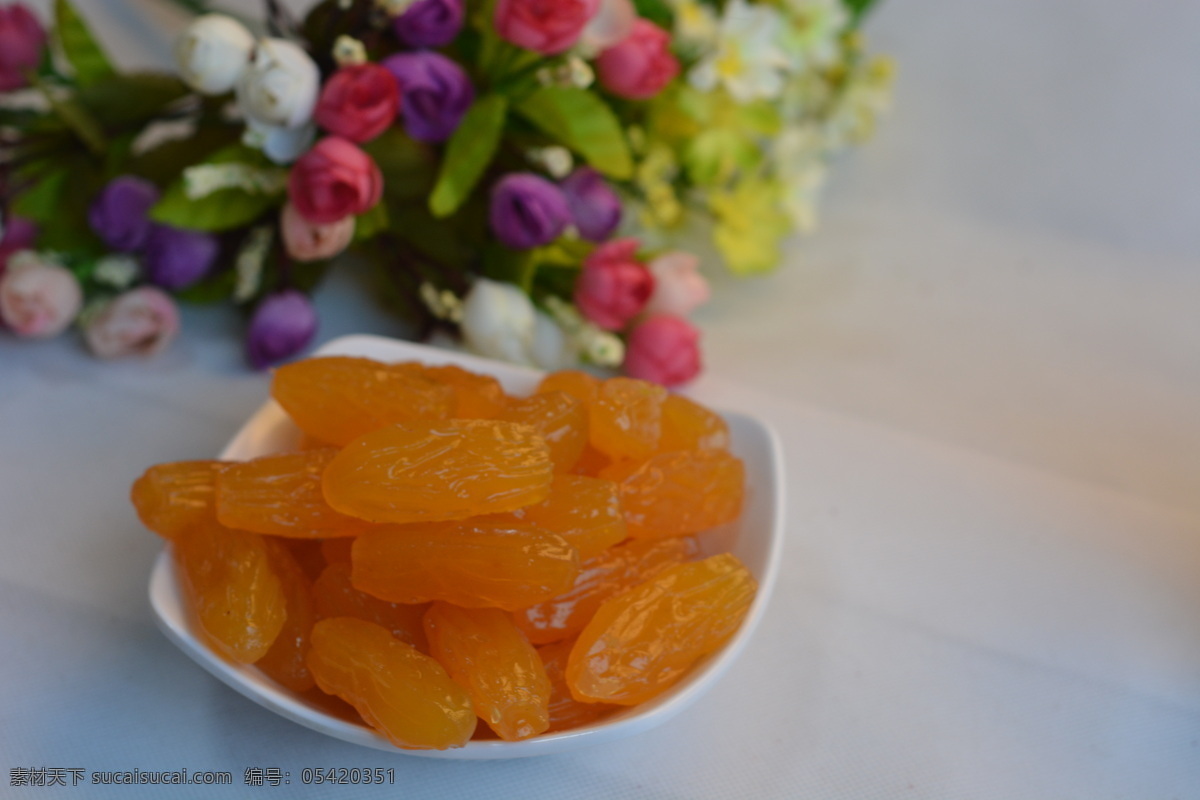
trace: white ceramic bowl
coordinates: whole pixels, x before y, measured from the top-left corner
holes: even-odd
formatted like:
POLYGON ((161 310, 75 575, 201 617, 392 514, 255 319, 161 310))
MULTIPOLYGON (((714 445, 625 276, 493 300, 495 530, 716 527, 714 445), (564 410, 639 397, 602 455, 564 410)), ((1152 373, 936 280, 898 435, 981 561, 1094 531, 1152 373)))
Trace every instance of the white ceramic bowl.
MULTIPOLYGON (((590 725, 568 731, 543 735, 519 742, 472 741, 462 748, 443 751, 400 750, 367 726, 332 717, 268 679, 253 666, 230 664, 209 650, 189 627, 170 553, 165 548, 156 561, 149 584, 150 601, 163 633, 200 665, 247 698, 295 722, 338 739, 368 747, 423 757, 457 759, 495 759, 560 753, 646 731, 670 719, 710 689, 741 653, 765 611, 780 561, 784 520, 783 463, 777 436, 761 422, 743 414, 723 412, 732 432, 732 451, 746 462, 748 490, 743 516, 735 525, 699 536, 704 554, 732 551, 759 580, 759 591, 742 626, 724 647, 706 658, 672 689, 649 702, 620 711, 590 725)), ((511 394, 528 394, 535 388, 542 374, 535 370, 401 341, 371 336, 346 336, 321 347, 317 355, 356 355, 384 361, 419 361, 432 364, 453 364, 495 376, 511 394)), ((251 417, 220 454, 221 459, 243 460, 289 448, 295 443, 297 431, 278 405, 270 400, 251 417)))

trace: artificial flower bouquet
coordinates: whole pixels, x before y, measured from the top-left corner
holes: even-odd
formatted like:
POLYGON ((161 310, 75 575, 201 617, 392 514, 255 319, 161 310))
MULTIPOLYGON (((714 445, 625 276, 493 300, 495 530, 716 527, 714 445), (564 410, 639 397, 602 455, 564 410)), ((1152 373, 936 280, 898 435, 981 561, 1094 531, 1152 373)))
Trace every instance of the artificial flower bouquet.
POLYGON ((91 351, 104 357, 159 351, 179 329, 176 301, 231 300, 248 311, 247 355, 256 368, 276 363, 307 347, 318 321, 308 295, 341 253, 349 251, 377 269, 379 295, 425 334, 442 327, 482 354, 556 370, 585 361, 670 385, 686 382, 700 370, 699 332, 687 318, 709 295, 696 258, 679 244, 700 218, 727 267, 741 275, 766 271, 778 263, 783 236, 813 227, 816 199, 831 155, 866 138, 887 101, 890 70, 886 61, 865 58, 858 27, 872 0, 324 0, 298 22, 268 0, 263 21, 202 13, 176 42, 177 74, 119 73, 69 0, 56 0, 49 30, 20 3, 0 7, 0 318, 17 336, 52 337, 77 322, 91 351))

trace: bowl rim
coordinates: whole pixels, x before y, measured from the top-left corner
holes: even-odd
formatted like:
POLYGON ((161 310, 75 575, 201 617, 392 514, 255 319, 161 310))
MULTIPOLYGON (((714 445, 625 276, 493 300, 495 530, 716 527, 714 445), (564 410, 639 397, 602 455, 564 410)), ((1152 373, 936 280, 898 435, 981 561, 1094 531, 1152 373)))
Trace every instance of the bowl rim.
MULTIPOLYGON (((193 631, 183 604, 170 543, 166 543, 154 562, 149 583, 149 598, 157 624, 171 642, 218 679, 252 701, 300 725, 350 743, 405 755, 451 759, 494 759, 546 755, 622 738, 656 727, 682 712, 715 684, 743 652, 766 611, 781 565, 785 518, 784 463, 780 438, 768 424, 746 413, 721 410, 733 429, 760 437, 768 465, 767 486, 756 487, 769 495, 771 522, 762 574, 756 576, 759 589, 738 631, 720 649, 699 661, 679 683, 654 699, 577 728, 537 736, 516 743, 499 740, 471 740, 463 747, 441 751, 401 749, 367 726, 333 717, 271 681, 253 665, 230 663, 209 649, 193 631)), ((379 336, 358 334, 333 339, 313 353, 313 357, 335 355, 363 355, 385 361, 415 360, 433 364, 453 364, 502 379, 532 381, 545 374, 541 371, 460 352, 379 336)), ((220 459, 245 458, 244 451, 264 428, 273 429, 287 420, 285 412, 270 398, 246 420, 218 455, 220 459)))

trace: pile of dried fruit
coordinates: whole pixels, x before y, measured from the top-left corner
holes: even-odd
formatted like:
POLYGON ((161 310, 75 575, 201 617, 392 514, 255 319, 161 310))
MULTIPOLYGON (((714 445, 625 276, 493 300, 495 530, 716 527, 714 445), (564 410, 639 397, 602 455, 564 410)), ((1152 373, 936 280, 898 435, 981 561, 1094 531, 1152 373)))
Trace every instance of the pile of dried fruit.
POLYGON ((132 499, 145 525, 171 542, 194 626, 215 651, 236 662, 253 663, 274 680, 325 708, 362 719, 401 748, 461 747, 474 735, 514 741, 590 723, 620 706, 639 704, 670 688, 701 657, 719 648, 739 626, 757 590, 751 573, 729 553, 697 560, 695 534, 738 518, 744 491, 743 463, 728 452, 729 430, 717 414, 651 384, 621 377, 602 381, 580 372, 553 373, 527 398, 509 397, 494 379, 455 368, 326 356, 284 366, 275 373, 271 393, 305 435, 299 450, 244 462, 188 461, 152 466, 133 486, 132 499))

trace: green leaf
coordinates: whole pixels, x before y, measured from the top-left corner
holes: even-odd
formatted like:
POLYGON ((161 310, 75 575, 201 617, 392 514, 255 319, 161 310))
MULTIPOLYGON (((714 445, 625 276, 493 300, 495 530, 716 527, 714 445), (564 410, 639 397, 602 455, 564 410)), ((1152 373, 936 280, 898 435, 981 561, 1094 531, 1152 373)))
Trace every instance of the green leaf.
MULTIPOLYGON (((151 220, 181 228, 211 232, 225 231, 251 222, 279 203, 279 195, 246 191, 239 188, 222 188, 200 198, 192 199, 187 196, 182 176, 169 185, 163 196, 150 212, 151 220)), ((234 144, 218 151, 203 163, 207 164, 242 163, 257 167, 268 164, 262 154, 241 144, 234 144)))
POLYGON ((252 194, 240 189, 231 188, 218 190, 200 199, 192 200, 185 195, 182 181, 176 181, 167 190, 162 198, 150 211, 150 217, 155 221, 181 228, 211 232, 220 232, 250 223, 278 203, 278 197, 261 194, 252 194))
POLYGON ((639 16, 648 20, 669 31, 673 29, 674 14, 670 6, 665 0, 633 0, 633 4, 639 16))
POLYGON ((160 114, 165 106, 189 94, 188 88, 177 78, 166 74, 144 73, 143 74, 109 75, 81 88, 77 93, 78 101, 106 126, 114 127, 146 122, 160 114))
POLYGON ((124 166, 125 171, 152 181, 161 187, 166 187, 188 166, 205 161, 218 151, 236 143, 240 137, 240 128, 231 126, 205 126, 197 129, 193 135, 185 139, 174 139, 166 141, 126 162, 124 166))
POLYGON ((91 33, 87 25, 68 0, 56 0, 54 33, 58 46, 73 68, 78 82, 81 86, 88 86, 102 79, 113 75, 115 71, 107 57, 91 33))
POLYGON ((600 97, 588 90, 572 87, 547 86, 539 89, 522 101, 517 107, 517 112, 541 130, 578 154, 597 170, 613 178, 621 180, 631 178, 633 171, 633 161, 620 123, 614 113, 600 97))
POLYGON ((72 95, 61 95, 40 79, 35 79, 35 84, 54 112, 71 131, 80 139, 90 152, 96 155, 103 155, 108 144, 102 127, 92 114, 72 95))
POLYGON ((857 28, 865 17, 879 0, 843 0, 844 5, 850 13, 851 18, 847 28, 852 29, 857 28))
POLYGON ((476 102, 466 114, 447 146, 437 180, 429 200, 429 208, 436 217, 446 217, 455 212, 469 196, 495 154, 503 131, 507 115, 507 99, 498 95, 488 95, 476 102))
POLYGON ((356 217, 356 222, 354 234, 354 241, 364 241, 387 229, 389 224, 389 220, 386 203, 379 202, 370 210, 356 217))
POLYGON ((408 199, 427 196, 434 184, 436 160, 428 147, 412 139, 398 127, 392 127, 362 148, 377 164, 384 178, 384 191, 390 197, 397 199, 408 199))
POLYGON ((226 269, 209 276, 183 290, 174 292, 176 298, 182 301, 194 304, 212 304, 224 301, 232 295, 237 282, 236 270, 226 269))
POLYGON ((39 180, 28 190, 20 195, 13 204, 13 213, 40 222, 46 221, 53 217, 69 177, 67 169, 58 169, 46 175, 39 180))

